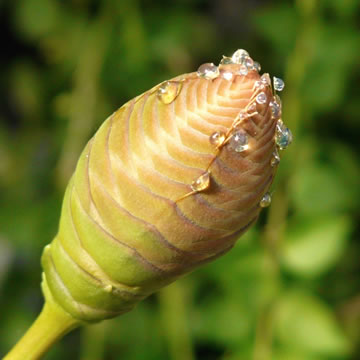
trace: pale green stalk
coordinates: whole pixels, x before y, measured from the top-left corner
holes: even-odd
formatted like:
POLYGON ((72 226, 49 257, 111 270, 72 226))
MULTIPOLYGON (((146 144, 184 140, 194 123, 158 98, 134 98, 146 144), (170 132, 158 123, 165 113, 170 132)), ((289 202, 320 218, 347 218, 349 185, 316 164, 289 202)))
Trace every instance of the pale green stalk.
POLYGON ((55 304, 46 302, 39 316, 33 324, 10 352, 5 356, 3 360, 35 360, 40 359, 43 354, 56 342, 73 329, 81 325, 81 323, 72 317, 55 304))
POLYGON ((187 291, 186 282, 180 280, 161 290, 158 294, 161 307, 160 311, 161 311, 162 320, 169 349, 171 360, 194 360, 192 345, 188 320, 187 291))

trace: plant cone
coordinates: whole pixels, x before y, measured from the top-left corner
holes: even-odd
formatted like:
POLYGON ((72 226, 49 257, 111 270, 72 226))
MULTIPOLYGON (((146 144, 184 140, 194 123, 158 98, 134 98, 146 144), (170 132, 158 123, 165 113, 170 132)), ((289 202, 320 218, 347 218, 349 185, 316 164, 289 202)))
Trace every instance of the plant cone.
POLYGON ((155 88, 128 102, 106 120, 84 149, 66 191, 63 203, 59 231, 52 243, 45 247, 42 258, 44 276, 42 285, 45 295, 49 291, 60 306, 75 318, 84 321, 95 321, 113 317, 132 309, 135 304, 153 292, 200 265, 226 253, 257 218, 261 209, 260 201, 271 185, 276 168, 270 164, 276 145, 274 140, 277 120, 273 115, 269 104, 273 99, 271 86, 264 86, 259 90, 254 83, 261 81, 257 70, 249 71, 246 76, 238 74, 240 64, 224 65, 222 71, 232 72, 230 81, 220 75, 213 79, 205 78, 193 73, 178 77, 155 88), (246 136, 246 150, 234 151, 232 136, 239 130, 246 136), (226 143, 216 147, 209 139, 214 132, 225 135, 226 143), (206 178, 202 185, 206 188, 197 192, 193 182, 204 174, 206 178), (256 102, 256 96, 261 92, 267 98, 263 104, 256 102), (239 121, 239 114, 256 114, 244 117, 239 121))

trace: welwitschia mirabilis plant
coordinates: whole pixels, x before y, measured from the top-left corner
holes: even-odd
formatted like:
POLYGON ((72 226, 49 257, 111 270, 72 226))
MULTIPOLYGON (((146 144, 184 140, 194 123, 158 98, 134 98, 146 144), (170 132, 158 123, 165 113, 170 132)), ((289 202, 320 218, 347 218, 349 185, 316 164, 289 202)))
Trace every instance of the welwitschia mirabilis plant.
POLYGON ((142 299, 197 267, 216 258, 230 250, 236 241, 256 220, 262 208, 268 206, 271 201, 269 190, 280 160, 279 152, 291 142, 291 132, 281 121, 281 102, 277 92, 284 88, 282 80, 274 77, 272 82, 268 73, 260 75, 260 65, 252 60, 246 50, 237 50, 232 57, 224 57, 218 66, 211 63, 201 65, 197 72, 183 75, 162 83, 127 103, 107 119, 84 149, 65 193, 58 235, 45 247, 42 257, 43 274, 42 287, 46 302, 41 315, 23 338, 5 359, 38 359, 54 341, 70 330, 80 325, 114 317, 130 310, 142 299))

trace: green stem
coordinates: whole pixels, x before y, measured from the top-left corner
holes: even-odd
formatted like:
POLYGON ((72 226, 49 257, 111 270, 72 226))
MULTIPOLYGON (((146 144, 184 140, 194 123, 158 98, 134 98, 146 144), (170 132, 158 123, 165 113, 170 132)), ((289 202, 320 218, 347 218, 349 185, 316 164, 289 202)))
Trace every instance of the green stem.
POLYGON ((11 351, 7 354, 3 360, 33 360, 40 359, 41 357, 53 344, 67 333, 81 324, 80 322, 69 315, 58 306, 46 302, 40 314, 34 323, 11 351))
POLYGON ((106 331, 109 325, 108 321, 104 321, 99 323, 83 327, 81 330, 81 341, 80 360, 96 360, 105 358, 105 345, 106 331))
POLYGON ((168 343, 170 356, 168 357, 172 360, 194 360, 193 348, 189 328, 187 309, 188 308, 187 303, 186 284, 185 280, 178 280, 178 281, 163 289, 158 294, 158 296, 161 308, 161 314, 165 331, 164 334, 168 343))

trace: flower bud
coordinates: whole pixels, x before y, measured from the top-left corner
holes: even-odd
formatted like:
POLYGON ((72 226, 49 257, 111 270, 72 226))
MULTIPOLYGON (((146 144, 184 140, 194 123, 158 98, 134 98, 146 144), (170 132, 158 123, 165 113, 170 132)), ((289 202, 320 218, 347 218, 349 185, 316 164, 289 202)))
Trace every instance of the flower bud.
POLYGON ((255 221, 269 196, 268 192, 280 160, 276 140, 276 131, 281 112, 278 96, 273 92, 269 75, 258 73, 259 68, 246 53, 238 62, 229 58, 218 66, 211 63, 202 65, 197 72, 183 75, 163 83, 128 102, 106 120, 86 146, 66 190, 58 233, 50 245, 45 247, 42 260, 44 272, 43 291, 75 318, 85 321, 95 321, 112 317, 128 311, 142 299, 197 267, 218 257, 231 249, 235 242, 255 221))

